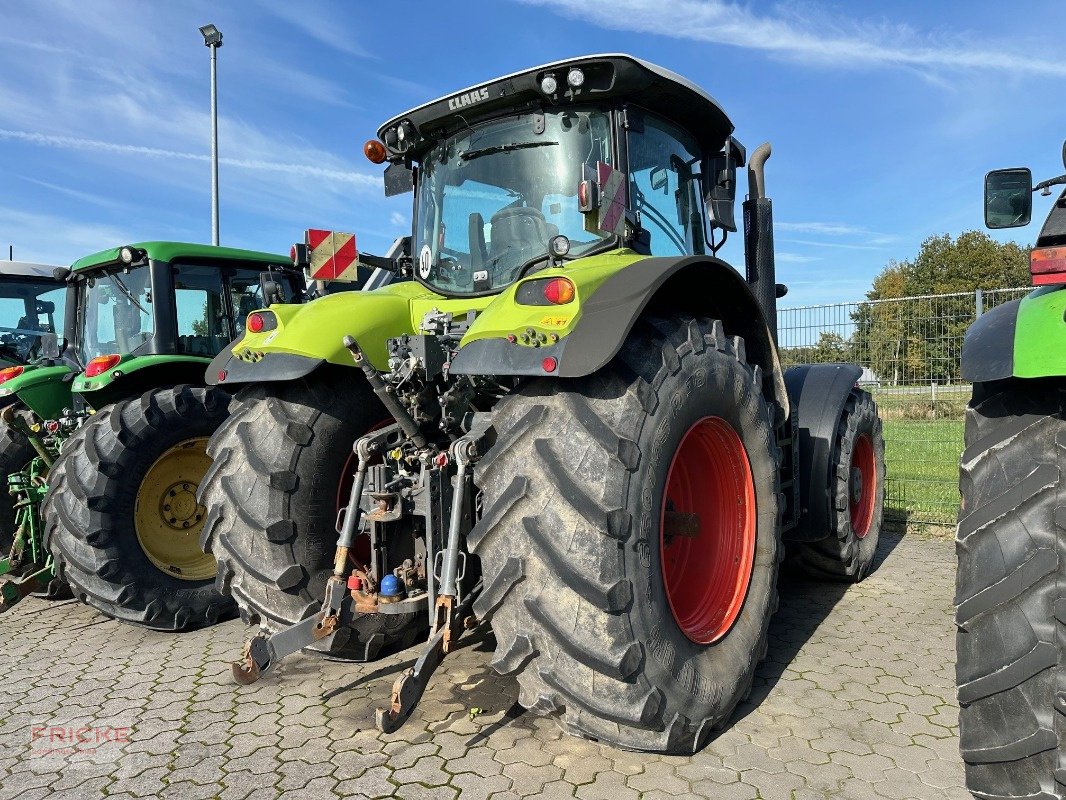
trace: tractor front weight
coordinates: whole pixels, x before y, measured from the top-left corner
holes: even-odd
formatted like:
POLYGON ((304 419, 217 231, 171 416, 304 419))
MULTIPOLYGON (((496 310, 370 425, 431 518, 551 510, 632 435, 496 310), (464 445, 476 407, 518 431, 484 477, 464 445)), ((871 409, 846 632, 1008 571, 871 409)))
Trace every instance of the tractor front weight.
MULTIPOLYGON (((376 711, 376 724, 383 732, 395 731, 408 718, 445 655, 452 651, 464 630, 474 627, 471 606, 481 590, 481 583, 467 575, 465 539, 472 525, 474 506, 471 490, 472 467, 485 452, 492 415, 480 412, 469 417, 468 431, 445 447, 427 443, 402 405, 390 407, 397 422, 366 435, 354 444, 357 466, 347 506, 339 514, 333 574, 328 578, 323 603, 316 614, 270 636, 263 630, 246 643, 241 660, 231 665, 235 680, 243 685, 254 682, 283 658, 313 644, 329 644, 328 639, 360 615, 425 613, 431 636, 414 666, 400 675, 394 684, 390 706, 376 711)), ((357 365, 361 365, 361 350, 348 336, 345 343, 357 365)))

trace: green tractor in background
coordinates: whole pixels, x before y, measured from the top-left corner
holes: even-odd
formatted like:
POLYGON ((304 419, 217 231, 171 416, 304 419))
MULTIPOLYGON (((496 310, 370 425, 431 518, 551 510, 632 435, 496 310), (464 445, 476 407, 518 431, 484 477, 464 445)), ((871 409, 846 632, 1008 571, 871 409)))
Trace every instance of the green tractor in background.
MULTIPOLYGON (((292 302, 301 296, 304 281, 285 257, 261 252, 168 242, 148 242, 109 249, 81 259, 62 272, 66 285, 65 345, 60 357, 7 380, 0 388, 11 399, 4 421, 20 425, 22 434, 45 430, 45 451, 29 484, 35 491, 22 507, 36 532, 34 570, 50 577, 53 557, 55 577, 70 586, 78 598, 113 618, 160 629, 181 630, 211 623, 231 612, 232 603, 214 591, 214 562, 199 550, 197 540, 204 513, 195 500, 196 487, 208 465, 205 443, 229 411, 229 394, 204 384, 204 368, 240 331, 249 310, 276 301, 292 302), (43 524, 36 506, 44 496, 43 524)), ((21 436, 24 448, 37 444, 31 436, 21 436)))
MULTIPOLYGON (((956 597, 958 698, 960 702, 961 753, 966 764, 967 786, 976 796, 987 798, 1066 798, 1066 482, 1066 255, 1066 190, 1051 207, 1031 254, 1033 293, 985 312, 968 330, 962 352, 962 376, 973 383, 973 395, 967 411, 960 479, 962 501, 957 536, 958 569, 956 597)), ((1034 185, 1029 168, 991 171, 985 181, 985 222, 990 229, 1023 227, 1031 221, 1034 190, 1050 196, 1052 186, 1066 185, 1066 174, 1034 185)))
POLYGON ((209 381, 237 389, 235 411, 212 438, 200 498, 209 513, 201 544, 218 559, 218 584, 262 630, 248 642, 233 676, 249 684, 287 655, 302 649, 362 658, 429 626, 431 636, 415 666, 397 679, 390 708, 378 710, 378 727, 392 731, 411 713, 433 671, 476 617, 492 624, 496 645, 493 667, 518 678, 521 705, 556 717, 567 731, 631 749, 692 752, 728 721, 766 650, 784 536, 817 574, 858 581, 871 569, 882 518, 884 446, 875 404, 856 384, 859 367, 833 364, 781 370, 775 335, 776 298, 771 206, 763 188, 767 144, 751 154, 745 217, 747 278, 715 255, 734 223, 737 171, 747 160, 727 115, 708 94, 682 77, 627 55, 574 58, 506 76, 421 106, 386 123, 364 151, 385 169, 386 194, 414 189, 414 230, 392 267, 415 279, 368 292, 271 307, 208 370, 209 381))
MULTIPOLYGON (((24 375, 46 373, 67 373, 66 367, 55 367, 56 337, 63 323, 66 292, 62 280, 56 277, 54 267, 22 262, 0 262, 0 369, 0 476, 0 612, 31 591, 49 591, 51 574, 45 567, 38 515, 29 515, 29 506, 39 503, 43 489, 40 474, 52 457, 48 444, 58 432, 45 431, 37 422, 20 414, 15 394, 10 389, 12 382, 24 375)), ((51 408, 61 409, 70 398, 69 385, 60 384, 44 389, 34 381, 31 391, 37 401, 51 408)), ((60 588, 51 585, 53 595, 60 588)))

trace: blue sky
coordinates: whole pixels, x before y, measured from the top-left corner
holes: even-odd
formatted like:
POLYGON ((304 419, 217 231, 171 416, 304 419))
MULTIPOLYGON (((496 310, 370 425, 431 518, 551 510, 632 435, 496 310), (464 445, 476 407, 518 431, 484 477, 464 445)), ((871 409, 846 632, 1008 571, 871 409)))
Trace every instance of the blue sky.
MULTIPOLYGON (((210 241, 208 53, 196 28, 213 21, 226 36, 219 57, 222 244, 286 252, 308 226, 356 231, 361 250, 379 253, 409 225, 409 197, 384 199, 378 169, 361 156, 361 146, 383 120, 416 104, 491 77, 568 56, 605 51, 628 52, 670 68, 703 86, 727 108, 748 151, 767 139, 775 146, 766 181, 774 199, 779 276, 792 287, 786 305, 857 299, 888 260, 913 257, 923 238, 981 227, 981 180, 990 167, 1030 165, 1039 179, 1060 173, 1066 63, 1060 47, 1066 7, 1060 0, 1038 0, 1011 6, 989 0, 949 3, 910 0, 744 3, 709 0, 547 0, 394 4, 342 2, 151 3, 7 0, 0 13, 0 245, 14 244, 16 258, 62 264, 100 248, 146 238, 210 241)), ((1005 236, 1031 241, 1037 225, 1005 236)), ((725 257, 739 266, 742 250, 729 244, 725 257)), ((1036 217, 1042 218, 1048 203, 1038 198, 1036 217)))

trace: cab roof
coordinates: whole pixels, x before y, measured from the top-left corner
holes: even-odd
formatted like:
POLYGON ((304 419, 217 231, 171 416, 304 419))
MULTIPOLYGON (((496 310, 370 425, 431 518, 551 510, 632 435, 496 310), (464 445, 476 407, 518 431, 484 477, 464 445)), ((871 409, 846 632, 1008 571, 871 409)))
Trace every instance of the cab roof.
POLYGON ((0 261, 0 276, 11 276, 35 278, 40 279, 55 280, 54 273, 56 266, 28 262, 16 261, 0 261))
POLYGON ((396 135, 402 126, 416 142, 408 152, 415 157, 440 139, 461 128, 506 112, 564 107, 572 102, 627 101, 667 117, 695 135, 706 152, 721 150, 735 127, 718 102, 694 83, 667 69, 626 54, 600 54, 565 59, 500 77, 426 103, 390 119, 379 128, 378 135, 393 156, 398 157, 406 152, 395 147, 396 135), (567 73, 577 67, 585 74, 581 88, 571 88, 567 82, 567 73), (557 89, 553 94, 544 94, 541 81, 549 74, 555 78, 557 89))
POLYGON ((180 258, 241 260, 257 262, 267 262, 280 265, 291 264, 290 256, 257 251, 208 245, 166 241, 151 241, 126 244, 103 250, 79 259, 70 266, 74 272, 119 263, 119 251, 126 246, 146 251, 150 259, 162 261, 170 261, 180 258))

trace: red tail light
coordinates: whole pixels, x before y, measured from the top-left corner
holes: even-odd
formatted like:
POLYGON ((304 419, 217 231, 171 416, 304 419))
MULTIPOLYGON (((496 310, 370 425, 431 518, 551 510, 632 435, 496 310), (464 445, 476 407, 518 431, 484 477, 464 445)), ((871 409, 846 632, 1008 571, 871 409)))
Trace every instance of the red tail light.
POLYGON ((575 288, 571 281, 565 278, 555 278, 546 283, 543 290, 544 296, 551 304, 565 304, 570 302, 574 299, 575 293, 575 288))
POLYGON ((121 360, 121 356, 117 354, 110 354, 93 358, 87 365, 85 371, 85 377, 94 377, 106 372, 119 364, 121 360))
POLYGON ((24 372, 24 367, 20 365, 0 369, 0 384, 20 375, 24 372))
POLYGON ((264 329, 265 323, 262 315, 257 313, 252 313, 247 320, 247 327, 250 332, 255 333, 259 333, 264 329))
POLYGON ((1042 285, 1066 283, 1066 247, 1050 247, 1048 248, 1039 248, 1031 250, 1031 260, 1030 269, 1034 285, 1042 285))

